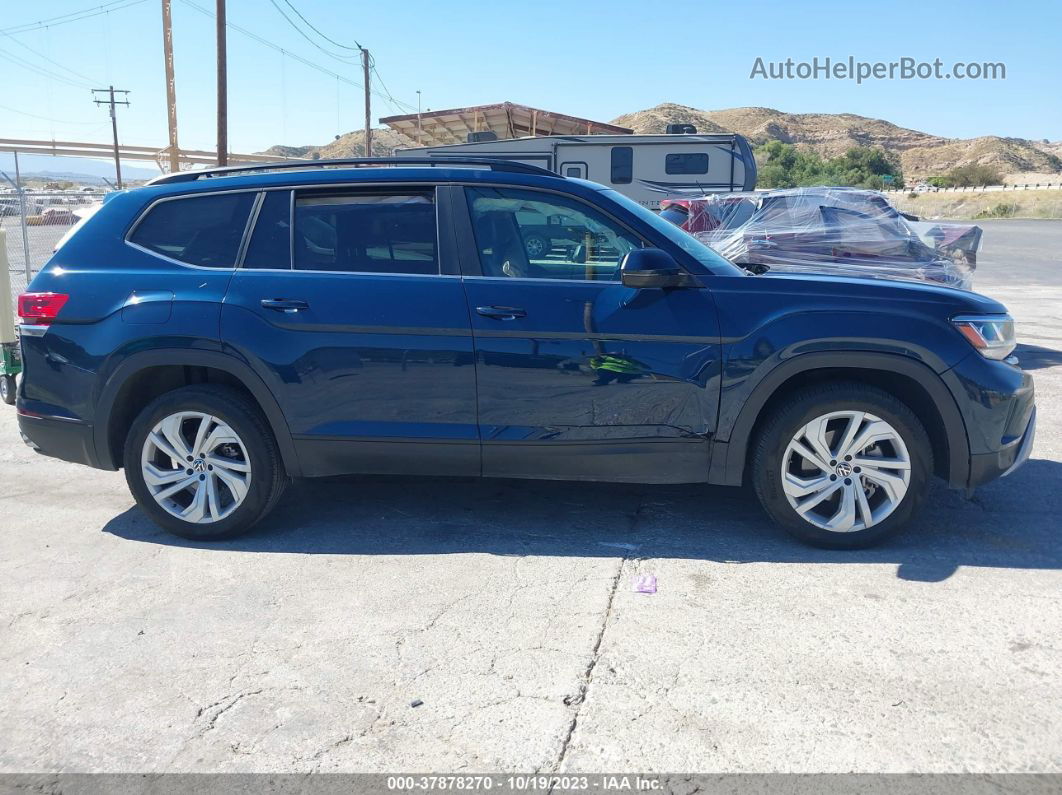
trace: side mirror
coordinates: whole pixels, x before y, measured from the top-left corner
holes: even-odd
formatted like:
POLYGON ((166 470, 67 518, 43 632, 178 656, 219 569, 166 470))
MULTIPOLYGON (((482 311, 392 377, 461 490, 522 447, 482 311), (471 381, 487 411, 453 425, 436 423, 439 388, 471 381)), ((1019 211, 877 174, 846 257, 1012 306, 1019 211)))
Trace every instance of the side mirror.
POLYGON ((697 278, 680 267, 670 254, 660 249, 652 248, 631 249, 625 256, 620 267, 621 282, 624 286, 641 289, 648 288, 666 288, 701 287, 697 278))

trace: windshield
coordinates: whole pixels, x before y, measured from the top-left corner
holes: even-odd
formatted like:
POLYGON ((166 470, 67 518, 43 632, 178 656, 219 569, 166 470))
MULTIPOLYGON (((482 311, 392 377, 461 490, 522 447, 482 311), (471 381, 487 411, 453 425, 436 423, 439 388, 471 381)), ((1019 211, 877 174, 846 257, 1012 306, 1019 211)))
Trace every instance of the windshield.
POLYGON ((741 273, 739 269, 711 248, 658 215, 629 198, 611 189, 600 191, 627 209, 651 226, 656 231, 689 254, 705 267, 713 272, 722 274, 741 273))

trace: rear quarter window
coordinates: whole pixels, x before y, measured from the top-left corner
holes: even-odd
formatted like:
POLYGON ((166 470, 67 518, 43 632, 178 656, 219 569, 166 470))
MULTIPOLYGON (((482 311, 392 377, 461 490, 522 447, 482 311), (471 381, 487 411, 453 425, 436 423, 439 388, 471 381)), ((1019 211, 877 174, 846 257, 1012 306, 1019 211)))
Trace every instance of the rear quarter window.
POLYGON ((160 201, 149 208, 129 237, 129 241, 150 251, 190 265, 217 268, 234 268, 251 208, 256 194, 252 192, 239 192, 175 198, 160 201))

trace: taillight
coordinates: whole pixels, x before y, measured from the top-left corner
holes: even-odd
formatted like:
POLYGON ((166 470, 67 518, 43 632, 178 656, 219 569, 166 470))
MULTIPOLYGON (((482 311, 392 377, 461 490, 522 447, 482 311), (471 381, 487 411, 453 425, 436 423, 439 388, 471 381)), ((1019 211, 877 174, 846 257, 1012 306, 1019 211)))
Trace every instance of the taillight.
POLYGON ((58 314, 70 297, 66 294, 47 292, 31 292, 21 294, 18 299, 18 314, 24 324, 35 325, 47 325, 54 321, 58 314))

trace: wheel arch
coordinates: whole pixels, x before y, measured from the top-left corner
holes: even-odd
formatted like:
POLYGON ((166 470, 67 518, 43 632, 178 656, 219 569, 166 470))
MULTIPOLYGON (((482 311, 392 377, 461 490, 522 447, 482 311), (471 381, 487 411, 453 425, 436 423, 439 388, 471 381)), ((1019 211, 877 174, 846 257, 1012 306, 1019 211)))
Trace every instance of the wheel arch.
POLYGON ((914 411, 926 429, 933 447, 936 473, 954 487, 967 487, 970 473, 969 444, 965 424, 954 397, 939 375, 925 364, 901 355, 870 352, 819 352, 799 355, 777 365, 760 379, 745 402, 726 439, 717 439, 713 445, 709 482, 727 485, 741 485, 745 478, 752 443, 762 422, 778 404, 794 391, 808 385, 841 379, 873 385, 888 392, 904 402, 914 411))
POLYGON ((234 357, 220 352, 179 349, 154 349, 133 354, 116 367, 102 388, 96 410, 96 420, 93 427, 93 441, 101 468, 115 470, 120 467, 125 436, 132 421, 145 405, 159 395, 185 385, 203 383, 220 383, 242 390, 261 410, 274 435, 288 475, 297 476, 302 472, 286 420, 272 393, 251 368, 234 357))

